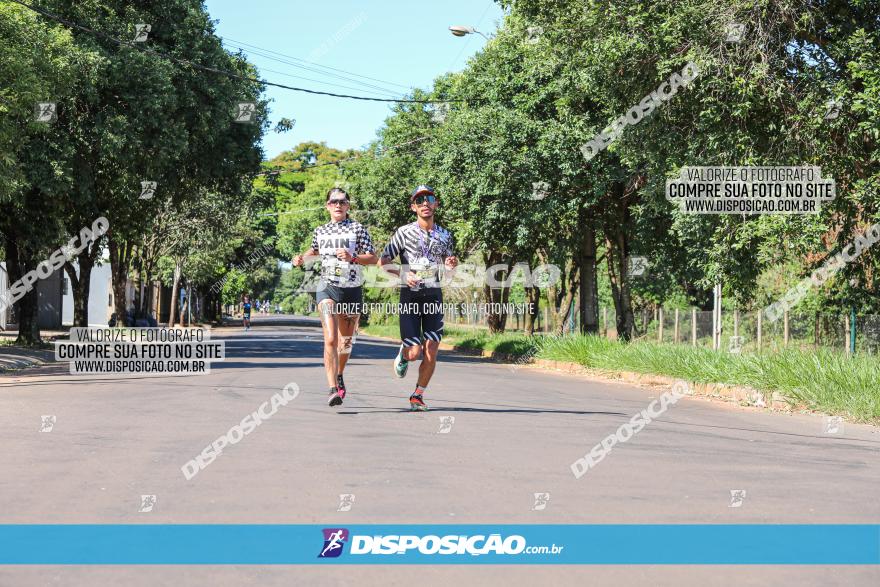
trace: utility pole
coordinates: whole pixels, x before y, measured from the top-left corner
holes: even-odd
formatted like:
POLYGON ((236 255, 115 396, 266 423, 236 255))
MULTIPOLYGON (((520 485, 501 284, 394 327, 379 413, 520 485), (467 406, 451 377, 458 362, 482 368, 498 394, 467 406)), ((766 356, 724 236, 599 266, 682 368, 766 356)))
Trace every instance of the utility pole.
POLYGON ((187 327, 191 326, 192 308, 192 299, 191 282, 187 276, 186 283, 186 298, 187 320, 187 327))
POLYGON ((713 320, 713 349, 717 351, 721 349, 722 319, 721 307, 722 299, 722 285, 718 282, 714 287, 713 320))

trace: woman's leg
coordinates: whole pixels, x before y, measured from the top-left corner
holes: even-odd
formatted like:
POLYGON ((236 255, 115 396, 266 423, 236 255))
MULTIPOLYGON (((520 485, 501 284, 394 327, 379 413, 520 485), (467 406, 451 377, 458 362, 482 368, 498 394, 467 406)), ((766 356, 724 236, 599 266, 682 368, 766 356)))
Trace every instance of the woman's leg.
POLYGON ((338 317, 333 313, 335 304, 333 300, 325 299, 318 302, 318 312, 322 325, 324 340, 324 364, 329 388, 334 388, 337 386, 336 377, 339 359, 337 350, 338 340, 338 317))
POLYGON ((342 374, 352 351, 356 331, 360 315, 356 314, 353 315, 342 315, 338 316, 338 373, 342 374))

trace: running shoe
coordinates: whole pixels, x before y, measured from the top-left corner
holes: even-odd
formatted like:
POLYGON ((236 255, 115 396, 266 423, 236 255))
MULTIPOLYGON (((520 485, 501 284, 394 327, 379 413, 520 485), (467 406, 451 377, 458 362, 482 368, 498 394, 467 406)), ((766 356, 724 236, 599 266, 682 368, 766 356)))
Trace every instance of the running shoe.
POLYGON ((344 390, 340 390, 337 388, 331 388, 329 392, 328 401, 328 406, 333 407, 343 404, 344 390))
POLYGON ((342 374, 337 374, 337 389, 340 393, 340 397, 344 399, 346 393, 346 389, 344 381, 342 374))
POLYGON ((408 369, 409 361, 403 359, 403 349, 402 346, 399 352, 394 361, 394 372, 398 378, 404 378, 406 374, 408 369))
POLYGON ((426 411, 429 409, 424 402, 422 395, 413 393, 409 398, 410 406, 411 411, 426 411))

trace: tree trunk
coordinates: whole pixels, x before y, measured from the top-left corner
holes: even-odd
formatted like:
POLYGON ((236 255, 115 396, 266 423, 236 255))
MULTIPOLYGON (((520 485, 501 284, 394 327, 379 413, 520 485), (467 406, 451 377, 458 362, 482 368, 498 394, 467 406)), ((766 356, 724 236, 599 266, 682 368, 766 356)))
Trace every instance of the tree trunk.
MULTIPOLYGON (((37 283, 35 282, 31 290, 15 303, 18 327, 18 336, 15 342, 19 345, 28 346, 37 346, 41 341, 40 330, 38 322, 38 300, 37 283)), ((27 249, 20 249, 16 236, 24 239, 24 235, 17 234, 8 228, 10 238, 6 242, 6 253, 8 280, 10 286, 18 281, 29 271, 36 268, 37 263, 27 249)))
POLYGON ((527 336, 533 336, 535 327, 536 318, 540 309, 541 290, 536 287, 525 288, 527 302, 531 305, 528 307, 532 310, 524 315, 524 330, 527 336))
POLYGON ((90 278, 97 257, 101 249, 103 239, 99 238, 83 250, 76 258, 78 267, 74 266, 70 261, 65 262, 64 269, 71 283, 71 290, 73 298, 74 316, 73 323, 74 327, 88 327, 89 321, 89 313, 88 309, 90 293, 90 278))
POLYGON ((175 265, 171 295, 171 301, 170 305, 168 326, 169 328, 174 326, 177 312, 178 302, 178 292, 181 274, 181 261, 176 259, 175 261, 175 265))
POLYGON ((38 314, 39 308, 37 291, 35 287, 17 302, 18 335, 16 342, 17 345, 28 346, 36 346, 40 344, 41 340, 41 334, 38 321, 38 314))
POLYGON ((555 334, 562 336, 561 335, 570 333, 570 326, 571 315, 574 309, 574 300, 575 290, 570 288, 563 299, 558 316, 558 320, 555 329, 555 334))
POLYGON ((596 237, 594 224, 587 218, 586 208, 581 208, 579 225, 583 231, 581 243, 579 264, 580 268, 580 283, 579 292, 580 296, 579 329, 582 334, 599 334, 599 327, 597 265, 596 237))
MULTIPOLYGON (((546 289, 547 305, 546 307, 550 309, 550 324, 544 324, 544 330, 546 332, 555 331, 557 322, 557 313, 558 293, 556 285, 549 285, 546 289)), ((543 259, 541 259, 542 264, 547 262, 543 259)))
MULTIPOLYGON (((487 282, 484 286, 484 292, 487 304, 493 304, 497 303, 506 304, 509 298, 510 288, 505 286, 497 287, 491 287, 487 282)), ((497 313, 487 312, 487 321, 490 333, 494 334, 499 333, 503 333, 505 329, 507 316, 505 312, 497 313)), ((490 251, 486 256, 486 262, 488 267, 500 263, 503 257, 502 253, 495 251, 490 251)), ((498 277, 498 281, 506 281, 509 271, 503 271, 499 272, 503 277, 498 277)))
POLYGON ((628 219, 628 205, 624 199, 624 183, 616 182, 613 188, 613 201, 618 202, 614 211, 614 217, 605 230, 606 234, 607 255, 609 276, 616 313, 616 325, 619 340, 630 341, 635 327, 631 293, 628 281, 627 270, 628 242, 627 235, 628 219))
MULTIPOLYGON (((566 329, 570 314, 573 309, 574 295, 578 288, 579 276, 579 268, 575 259, 569 257, 560 271, 560 284, 551 284, 546 287, 548 306, 551 322, 543 327, 546 332, 553 332, 557 335, 561 335, 566 329)), ((550 264, 551 256, 547 250, 539 248, 536 253, 540 263, 546 265, 550 264)))
POLYGON ((579 275, 579 268, 576 264, 576 259, 566 259, 563 288, 564 293, 560 293, 558 310, 554 308, 553 332, 559 336, 569 331, 568 323, 569 325, 570 316, 574 309, 574 299, 575 293, 578 289, 579 275))
POLYGON ((127 310, 126 297, 126 290, 133 246, 126 242, 120 243, 111 235, 108 240, 108 245, 110 257, 112 280, 112 286, 114 294, 114 307, 117 319, 117 325, 124 325, 127 310))

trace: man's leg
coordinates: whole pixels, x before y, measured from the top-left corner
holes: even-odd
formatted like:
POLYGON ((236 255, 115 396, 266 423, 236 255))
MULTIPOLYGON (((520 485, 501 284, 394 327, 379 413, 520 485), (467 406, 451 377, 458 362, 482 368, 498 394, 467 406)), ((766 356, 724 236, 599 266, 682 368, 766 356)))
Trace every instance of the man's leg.
POLYGON ((437 311, 437 307, 442 303, 442 297, 426 301, 423 307, 422 322, 424 357, 420 366, 416 393, 421 394, 427 386, 430 381, 435 369, 439 348, 439 344, 443 334, 444 325, 443 314, 437 311))
POLYGON ((413 361, 419 359, 422 349, 422 345, 415 345, 413 346, 404 347, 403 353, 405 360, 409 361, 413 361))
POLYGON ((442 314, 438 314, 434 307, 436 300, 426 300, 421 307, 421 314, 420 325, 424 342, 419 349, 423 351, 422 360, 419 367, 419 374, 414 392, 410 398, 410 406, 412 410, 424 411, 428 409, 424 401, 423 396, 435 370, 439 348, 439 342, 442 337, 443 325, 443 319, 442 314))
POLYGON ((404 309, 399 315, 399 321, 401 344, 394 361, 394 372, 398 378, 404 378, 408 369, 409 362, 418 359, 421 351, 421 318, 418 312, 411 312, 409 307, 410 297, 402 291, 400 301, 404 309))
POLYGON ((429 339, 424 342, 424 355, 419 367, 419 374, 417 382, 417 387, 423 389, 427 387, 431 379, 435 369, 439 348, 439 342, 429 339))
POLYGON ((333 312, 334 304, 333 300, 325 299, 318 303, 318 308, 323 330, 324 342, 324 364, 329 388, 334 388, 337 386, 336 381, 336 376, 339 364, 337 347, 338 343, 338 328, 337 324, 338 318, 333 312))

